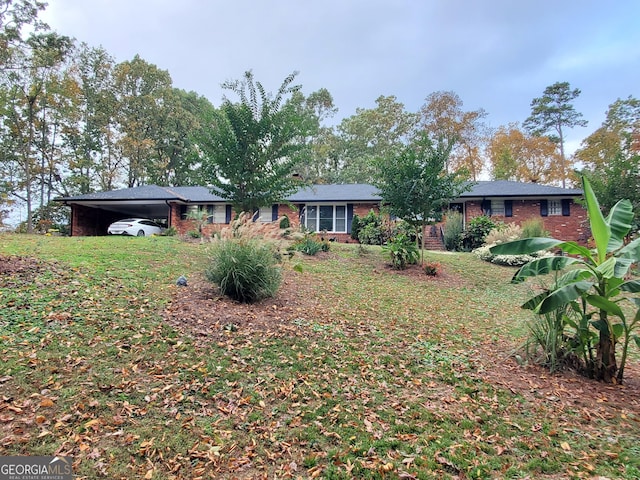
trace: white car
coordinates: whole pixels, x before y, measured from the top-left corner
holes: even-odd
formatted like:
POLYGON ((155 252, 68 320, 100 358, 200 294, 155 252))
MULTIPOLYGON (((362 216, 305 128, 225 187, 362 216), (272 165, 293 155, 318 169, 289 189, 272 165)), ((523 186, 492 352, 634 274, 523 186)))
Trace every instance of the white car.
POLYGON ((112 223, 108 228, 108 234, 113 235, 146 236, 162 234, 163 228, 152 220, 141 218, 128 218, 112 223))

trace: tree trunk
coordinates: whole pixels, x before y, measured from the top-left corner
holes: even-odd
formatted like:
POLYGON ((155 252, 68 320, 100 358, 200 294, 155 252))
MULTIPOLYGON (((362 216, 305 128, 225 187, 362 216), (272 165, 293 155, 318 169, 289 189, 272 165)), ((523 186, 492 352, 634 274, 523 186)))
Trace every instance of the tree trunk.
POLYGON ((615 341, 611 331, 607 315, 607 312, 600 310, 600 318, 604 325, 600 331, 599 342, 597 347, 597 351, 595 369, 595 378, 606 383, 611 383, 616 381, 616 376, 617 368, 615 352, 615 341))

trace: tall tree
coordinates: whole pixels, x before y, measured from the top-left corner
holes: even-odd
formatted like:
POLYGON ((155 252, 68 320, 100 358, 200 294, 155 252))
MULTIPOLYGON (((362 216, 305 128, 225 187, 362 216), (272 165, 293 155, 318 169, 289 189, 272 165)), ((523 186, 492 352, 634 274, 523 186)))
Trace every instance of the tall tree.
POLYGON ((401 149, 409 143, 414 135, 418 118, 416 114, 407 112, 403 104, 397 101, 395 96, 381 96, 376 99, 376 107, 371 109, 357 109, 356 114, 343 120, 337 128, 337 138, 330 138, 331 146, 330 156, 333 160, 339 174, 330 180, 341 182, 350 182, 369 183, 374 181, 377 175, 375 164, 376 159, 392 157, 401 149))
POLYGON ((536 98, 531 102, 531 115, 524 121, 524 127, 532 134, 538 136, 548 135, 549 139, 558 145, 560 152, 562 179, 562 186, 565 188, 569 170, 564 148, 565 140, 565 129, 579 126, 586 127, 588 122, 582 119, 582 114, 576 111, 572 103, 582 92, 578 89, 571 89, 569 82, 557 82, 544 90, 542 97, 536 98))
POLYGON ((80 44, 70 72, 76 91, 71 108, 67 112, 65 125, 63 129, 63 136, 67 152, 67 166, 69 173, 65 181, 65 187, 70 193, 89 193, 96 189, 107 190, 115 188, 121 168, 121 157, 116 154, 115 145, 116 123, 116 104, 113 79, 115 60, 102 48, 92 48, 85 44, 80 44))
POLYGON ((488 115, 483 109, 468 111, 463 110, 463 103, 461 99, 456 93, 448 91, 439 91, 429 95, 421 109, 421 127, 434 141, 443 142, 442 148, 449 148, 451 153, 445 167, 447 171, 466 171, 472 180, 477 180, 484 167, 482 152, 489 130, 483 119, 488 115))
POLYGON ((6 72, 6 82, 3 89, 3 121, 2 154, 0 160, 4 178, 12 188, 10 194, 24 202, 27 210, 27 232, 33 231, 32 213, 39 197, 41 207, 44 203, 46 176, 47 172, 51 173, 56 169, 51 163, 52 159, 47 157, 51 140, 49 131, 51 118, 48 105, 56 88, 55 72, 66 58, 72 47, 72 42, 69 38, 52 33, 34 34, 27 41, 19 56, 14 54, 14 61, 19 67, 6 72))
POLYGON ((231 200, 236 210, 249 212, 279 202, 300 187, 300 181, 293 176, 302 160, 308 156, 309 144, 300 140, 309 136, 311 123, 297 101, 291 101, 291 96, 300 90, 301 86, 293 84, 297 71, 285 78, 275 95, 268 93, 260 82, 255 81, 252 71, 247 71, 241 80, 225 82, 222 87, 238 95, 240 101, 235 103, 225 97, 219 111, 212 112, 208 127, 195 138, 201 152, 203 179, 211 186, 213 192, 231 200))
POLYGON ((169 98, 172 90, 172 81, 168 72, 160 69, 136 55, 132 61, 127 61, 116 65, 114 74, 116 98, 118 102, 118 116, 120 131, 118 143, 121 153, 126 162, 126 183, 129 188, 147 183, 150 168, 152 164, 159 161, 159 142, 163 141, 162 119, 166 118, 166 109, 171 107, 169 98))
POLYGON ((491 175, 494 180, 508 180, 548 184, 561 180, 564 174, 559 168, 560 164, 556 147, 547 137, 540 137, 529 135, 518 128, 518 124, 511 124, 498 128, 492 137, 487 148, 488 157, 491 165, 491 175))
POLYGON ((38 19, 38 14, 47 6, 46 2, 35 0, 0 0, 0 69, 6 69, 23 68, 18 64, 14 64, 11 59, 14 52, 22 50, 24 39, 22 30, 26 26, 31 25, 36 33, 48 27, 38 19))
POLYGON ((609 106, 605 120, 601 127, 583 141, 580 149, 576 152, 575 157, 584 165, 583 175, 589 179, 593 189, 600 201, 600 205, 605 209, 611 209, 619 199, 627 199, 631 202, 634 208, 633 231, 640 229, 640 198, 638 194, 640 187, 640 101, 630 96, 626 99, 619 99, 609 106))
MULTIPOLYGON (((388 204, 390 213, 406 221, 422 233, 429 223, 441 219, 444 208, 454 199, 472 186, 457 173, 446 173, 447 160, 453 145, 441 141, 434 143, 428 134, 422 132, 415 141, 405 147, 392 157, 380 159, 376 162, 379 173, 378 179, 374 183, 379 190, 384 203, 388 204)), ((422 252, 424 252, 424 235, 422 235, 422 252)))

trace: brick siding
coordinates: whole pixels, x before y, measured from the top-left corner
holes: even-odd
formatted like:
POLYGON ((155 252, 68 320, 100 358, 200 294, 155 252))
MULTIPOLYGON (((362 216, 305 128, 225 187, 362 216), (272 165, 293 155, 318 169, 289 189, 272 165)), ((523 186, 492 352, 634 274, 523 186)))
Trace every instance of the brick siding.
MULTIPOLYGON (((571 201, 570 206, 570 216, 556 215, 541 216, 540 207, 540 199, 537 200, 513 200, 512 209, 513 216, 509 217, 502 215, 492 215, 491 218, 506 223, 515 223, 520 225, 524 222, 533 218, 542 220, 544 227, 552 237, 563 240, 574 241, 583 244, 587 243, 589 234, 587 212, 583 206, 571 201)), ((467 201, 465 205, 465 221, 467 222, 473 218, 482 215, 481 201, 467 201)))

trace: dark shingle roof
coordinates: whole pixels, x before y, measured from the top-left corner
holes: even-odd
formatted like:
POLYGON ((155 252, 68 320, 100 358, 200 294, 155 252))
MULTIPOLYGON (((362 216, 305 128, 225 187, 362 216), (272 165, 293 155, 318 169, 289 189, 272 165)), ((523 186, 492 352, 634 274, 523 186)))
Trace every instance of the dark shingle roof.
POLYGON ((580 196, 583 192, 579 189, 568 189, 554 186, 503 180, 495 181, 480 181, 475 184, 470 191, 465 192, 460 195, 460 198, 489 197, 538 197, 561 196, 580 196))
POLYGON ((376 187, 368 184, 328 184, 324 185, 316 185, 304 188, 286 198, 292 202, 305 202, 303 201, 316 202, 345 201, 372 201, 376 202, 382 200, 376 187))
MULTIPOLYGON (((180 187, 161 187, 154 185, 145 186, 60 198, 56 200, 65 202, 96 201, 156 201, 175 200, 193 203, 218 202, 226 202, 227 200, 211 192, 209 188, 200 186, 180 187)), ((480 181, 475 184, 470 191, 462 193, 460 198, 498 197, 538 197, 561 196, 580 196, 583 192, 579 189, 564 189, 560 187, 529 183, 524 182, 502 181, 480 181)), ((327 184, 301 188, 298 192, 287 197, 286 200, 294 203, 309 202, 377 202, 381 200, 378 190, 370 184, 327 184)))

